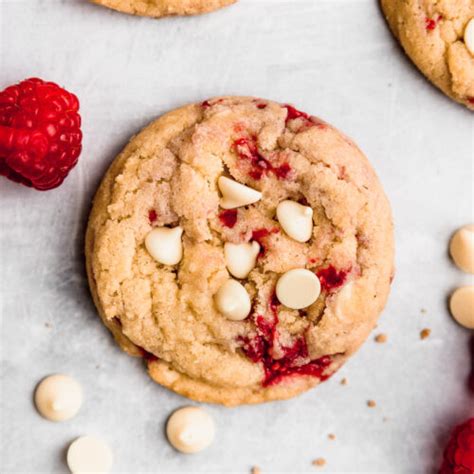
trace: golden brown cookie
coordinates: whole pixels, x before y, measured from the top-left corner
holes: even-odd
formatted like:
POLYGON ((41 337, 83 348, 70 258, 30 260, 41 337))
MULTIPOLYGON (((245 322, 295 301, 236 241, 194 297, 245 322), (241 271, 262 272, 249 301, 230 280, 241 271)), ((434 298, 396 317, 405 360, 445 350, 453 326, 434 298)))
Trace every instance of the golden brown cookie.
POLYGON ((213 11, 236 2, 238 0, 89 0, 95 3, 122 12, 141 16, 160 17, 174 15, 192 15, 201 14, 213 11))
POLYGON ((454 100, 474 110, 474 50, 468 48, 467 31, 468 24, 474 17, 474 0, 381 0, 382 7, 392 31, 399 40, 407 54, 428 79, 454 100))
POLYGON ((388 296, 393 270, 394 242, 390 207, 375 172, 357 146, 333 127, 290 106, 260 99, 237 97, 223 97, 180 108, 159 118, 136 136, 112 164, 96 194, 86 236, 87 271, 94 300, 104 322, 125 352, 145 358, 151 378, 172 390, 195 400, 233 405, 290 398, 328 378, 358 349, 375 325, 388 296))

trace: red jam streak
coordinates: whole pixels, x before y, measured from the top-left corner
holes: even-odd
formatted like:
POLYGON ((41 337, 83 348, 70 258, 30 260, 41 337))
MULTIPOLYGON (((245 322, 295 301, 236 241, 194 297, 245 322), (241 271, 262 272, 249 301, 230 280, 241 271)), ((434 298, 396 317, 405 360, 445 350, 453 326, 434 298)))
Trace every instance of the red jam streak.
POLYGON ((279 179, 287 179, 291 171, 291 166, 286 162, 278 166, 274 166, 271 162, 260 153, 257 146, 255 137, 251 138, 242 137, 234 141, 233 147, 239 158, 249 163, 251 167, 249 174, 254 180, 260 180, 263 175, 267 175, 272 173, 279 179))
POLYGON ((204 108, 208 108, 214 105, 222 103, 225 100, 221 99, 216 99, 218 100, 214 100, 212 103, 208 100, 206 100, 201 103, 201 107, 204 108))
POLYGON ((222 225, 229 228, 233 228, 236 224, 238 217, 238 210, 236 209, 228 209, 230 210, 225 210, 219 213, 219 220, 221 221, 222 225))
POLYGON ((279 302, 273 294, 268 305, 272 314, 272 321, 259 314, 254 318, 257 331, 257 336, 253 338, 241 338, 243 352, 253 363, 262 363, 265 375, 262 385, 266 387, 280 383, 285 378, 298 375, 306 375, 316 377, 323 381, 330 377, 324 373, 326 369, 332 361, 330 356, 325 356, 305 364, 301 364, 302 360, 307 359, 309 355, 306 342, 304 336, 298 337, 291 346, 282 348, 284 353, 283 357, 279 359, 274 359, 272 355, 274 343, 278 336, 277 330, 278 318, 278 310, 279 302))
POLYGON ((348 270, 338 270, 332 265, 328 267, 317 272, 317 275, 320 281, 322 289, 329 292, 342 286, 345 282, 348 274, 348 270))
POLYGON ((474 97, 468 97, 467 100, 470 104, 474 105, 474 97))
POLYGON ((148 213, 148 216, 150 223, 154 223, 157 219, 157 216, 158 218, 156 211, 154 209, 150 209, 148 213))
POLYGON ((426 30, 431 31, 433 31, 436 27, 442 18, 441 14, 440 16, 439 14, 436 19, 434 18, 425 18, 425 26, 426 30))
POLYGON ((263 228, 252 231, 252 240, 253 240, 259 243, 260 247, 258 258, 263 257, 266 253, 267 249, 266 238, 271 235, 279 232, 279 228, 268 229, 263 228))

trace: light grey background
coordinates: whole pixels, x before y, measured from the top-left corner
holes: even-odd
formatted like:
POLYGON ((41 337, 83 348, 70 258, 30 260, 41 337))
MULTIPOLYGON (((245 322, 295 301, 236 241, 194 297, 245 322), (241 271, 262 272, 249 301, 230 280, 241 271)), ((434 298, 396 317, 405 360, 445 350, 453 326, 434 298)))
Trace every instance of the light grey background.
POLYGON ((58 190, 42 193, 0 179, 2 331, 1 348, 1 473, 66 472, 63 449, 79 434, 99 434, 109 442, 115 454, 114 472, 248 472, 253 464, 265 472, 315 472, 310 462, 320 455, 328 460, 323 472, 366 472, 429 473, 439 464, 439 453, 449 427, 474 412, 466 387, 469 333, 452 322, 446 309, 446 297, 453 288, 470 280, 449 262, 446 244, 454 228, 473 220, 473 117, 468 111, 444 97, 422 77, 402 53, 388 32, 375 0, 244 0, 235 6, 203 17, 154 20, 130 17, 93 6, 82 0, 0 0, 0 88, 35 75, 62 84, 80 96, 85 146, 78 166, 58 190), (172 410, 190 402, 150 382, 140 362, 121 353, 97 318, 88 292, 83 265, 83 235, 91 199, 104 171, 132 134, 165 110, 220 94, 253 95, 290 103, 329 121, 354 138, 369 157, 380 176, 393 205, 397 236, 397 273, 389 303, 377 330, 388 333, 388 344, 375 344, 372 339, 332 380, 292 401, 232 409, 208 406, 218 425, 217 440, 209 450, 193 457, 177 454, 163 437, 164 422, 172 410), (34 386, 44 375, 60 371, 77 377, 85 389, 85 403, 78 417, 58 425, 41 419, 31 403, 34 386), (431 338, 420 342, 419 333, 424 326, 432 329, 431 338), (376 399, 377 408, 366 408, 367 399, 376 399), (336 433, 336 441, 327 440, 328 433, 336 433), (349 386, 338 383, 347 376, 349 386))

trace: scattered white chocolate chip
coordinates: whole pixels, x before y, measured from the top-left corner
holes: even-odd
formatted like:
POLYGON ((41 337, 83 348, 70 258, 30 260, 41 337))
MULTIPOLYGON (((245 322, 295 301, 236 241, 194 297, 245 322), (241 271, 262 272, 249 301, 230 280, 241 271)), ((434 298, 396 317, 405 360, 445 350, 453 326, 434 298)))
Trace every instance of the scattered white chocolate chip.
POLYGON ((237 281, 229 278, 220 288, 214 297, 218 311, 227 318, 234 321, 240 321, 245 319, 249 315, 251 308, 251 303, 249 294, 243 285, 237 281))
POLYGON ((466 47, 471 54, 474 55, 474 18, 471 18, 466 27, 464 33, 464 40, 466 47))
POLYGON ((42 380, 38 385, 35 391, 35 404, 38 411, 43 417, 51 421, 64 421, 73 418, 78 412, 81 407, 83 398, 82 389, 79 383, 71 377, 58 374, 49 376, 42 380))
POLYGON ((224 209, 232 209, 252 204, 260 200, 262 196, 261 192, 246 186, 233 180, 223 176, 218 179, 218 185, 222 195, 220 202, 220 206, 224 209))
POLYGON ((174 448, 184 453, 196 453, 205 449, 213 442, 215 434, 215 427, 214 422, 210 415, 199 407, 186 407, 177 410, 172 414, 167 423, 166 430, 167 436, 170 443, 174 448))
POLYGON ((260 245, 254 241, 250 243, 237 244, 227 243, 224 246, 224 254, 227 268, 234 277, 242 279, 247 277, 251 270, 255 267, 257 258, 260 251, 260 245))
POLYGON ((286 200, 278 204, 276 212, 278 220, 286 234, 293 239, 299 242, 306 242, 311 238, 313 227, 313 209, 310 207, 302 205, 294 201, 286 200))
POLYGON ((147 250, 154 259, 160 263, 167 265, 174 265, 180 262, 183 251, 181 238, 183 230, 180 226, 173 228, 167 228, 165 227, 155 228, 148 233, 145 240, 145 245, 147 250))
POLYGON ((474 224, 467 225, 457 230, 450 242, 450 253, 456 265, 462 270, 469 273, 474 273, 474 224))
POLYGON ((69 447, 67 453, 67 463, 70 470, 73 474, 83 474, 87 473, 102 474, 109 472, 112 466, 113 460, 113 455, 108 445, 101 439, 90 436, 84 436, 75 440, 69 447))
POLYGON ((467 286, 456 289, 450 299, 450 311, 454 319, 461 325, 469 329, 474 329, 474 286, 467 286))
POLYGON ((307 307, 314 303, 320 295, 321 288, 319 280, 313 272, 305 269, 294 269, 287 272, 280 277, 276 285, 276 294, 278 299, 281 303, 289 308, 296 309, 302 309, 307 307))

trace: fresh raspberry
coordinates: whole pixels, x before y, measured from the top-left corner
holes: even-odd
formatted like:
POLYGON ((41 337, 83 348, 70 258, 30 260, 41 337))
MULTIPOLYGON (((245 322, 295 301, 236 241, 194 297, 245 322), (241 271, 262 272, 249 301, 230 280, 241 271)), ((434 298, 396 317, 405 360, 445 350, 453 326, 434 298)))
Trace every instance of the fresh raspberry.
POLYGON ((444 457, 442 465, 438 474, 470 474, 474 473, 474 418, 471 418, 462 424, 454 428, 447 446, 444 452, 444 457))
POLYGON ((42 190, 52 189, 60 185, 77 162, 81 151, 82 134, 80 128, 79 102, 76 96, 53 83, 36 78, 32 78, 7 88, 0 93, 0 174, 13 181, 42 190))

